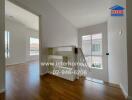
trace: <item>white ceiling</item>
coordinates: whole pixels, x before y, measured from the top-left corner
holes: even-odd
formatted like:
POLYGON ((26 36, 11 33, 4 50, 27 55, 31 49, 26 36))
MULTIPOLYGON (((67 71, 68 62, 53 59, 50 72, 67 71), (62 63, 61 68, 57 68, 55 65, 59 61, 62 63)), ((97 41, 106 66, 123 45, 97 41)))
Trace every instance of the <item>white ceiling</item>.
POLYGON ((96 24, 103 22, 105 22, 107 19, 109 10, 108 6, 109 2, 109 0, 48 0, 51 5, 55 8, 57 8, 55 9, 61 13, 59 14, 61 14, 75 26, 78 28, 84 27, 96 24))
POLYGON ((17 6, 14 4, 6 0, 5 3, 5 15, 8 17, 10 17, 16 20, 25 25, 29 28, 37 30, 39 30, 39 17, 22 8, 21 8, 18 6, 17 6))

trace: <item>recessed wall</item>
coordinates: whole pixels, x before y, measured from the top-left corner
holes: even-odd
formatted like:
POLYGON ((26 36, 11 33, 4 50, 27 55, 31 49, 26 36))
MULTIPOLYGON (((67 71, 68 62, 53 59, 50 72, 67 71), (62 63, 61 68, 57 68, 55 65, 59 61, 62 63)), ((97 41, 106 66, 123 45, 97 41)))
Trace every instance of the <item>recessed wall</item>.
POLYGON ((9 45, 10 49, 10 57, 6 59, 6 65, 18 64, 22 63, 26 63, 28 61, 38 60, 39 58, 39 56, 30 56, 30 37, 37 38, 39 38, 39 34, 38 31, 34 30, 29 28, 17 21, 12 18, 6 18, 5 23, 5 30, 10 32, 9 43, 10 47, 9 45))

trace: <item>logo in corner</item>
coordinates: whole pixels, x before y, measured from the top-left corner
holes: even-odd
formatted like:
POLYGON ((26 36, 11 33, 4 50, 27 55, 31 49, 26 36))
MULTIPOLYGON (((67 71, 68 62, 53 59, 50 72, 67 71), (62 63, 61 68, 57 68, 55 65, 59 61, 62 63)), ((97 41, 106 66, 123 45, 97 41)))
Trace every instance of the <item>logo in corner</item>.
POLYGON ((111 16, 124 16, 124 10, 125 8, 121 6, 117 5, 114 6, 110 8, 111 10, 111 16))

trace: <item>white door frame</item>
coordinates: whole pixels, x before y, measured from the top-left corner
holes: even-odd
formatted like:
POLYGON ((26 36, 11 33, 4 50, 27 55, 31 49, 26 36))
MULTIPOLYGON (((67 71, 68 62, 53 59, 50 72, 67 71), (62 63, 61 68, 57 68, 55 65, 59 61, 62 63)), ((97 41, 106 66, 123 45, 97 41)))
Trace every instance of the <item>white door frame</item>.
POLYGON ((19 2, 18 2, 15 0, 9 0, 9 1, 22 8, 34 14, 39 17, 39 76, 41 72, 41 68, 42 54, 42 28, 41 25, 42 27, 41 21, 42 23, 41 19, 42 21, 42 15, 39 14, 35 11, 34 11, 31 9, 27 7, 19 2))
MULTIPOLYGON (((100 33, 104 34, 103 35, 103 39, 102 40, 104 46, 105 44, 105 49, 103 45, 103 51, 104 49, 103 54, 103 60, 104 60, 106 61, 103 61, 107 63, 103 64, 105 67, 104 71, 101 72, 105 73, 107 73, 103 75, 102 73, 98 73, 98 75, 93 74, 94 78, 95 78, 106 81, 107 83, 109 80, 108 74, 109 76, 108 71, 108 56, 106 54, 108 51, 108 46, 107 31, 107 22, 105 22, 100 24, 99 24, 83 28, 79 29, 78 36, 78 45, 81 49, 82 47, 82 36, 95 34, 100 33), (104 38, 105 36, 105 40, 104 38), (96 76, 98 77, 95 77, 96 76)), ((90 77, 92 76, 92 72, 91 75, 89 71, 89 76, 87 77, 91 76, 90 77)), ((90 69, 95 72, 97 71, 94 69, 90 69)))

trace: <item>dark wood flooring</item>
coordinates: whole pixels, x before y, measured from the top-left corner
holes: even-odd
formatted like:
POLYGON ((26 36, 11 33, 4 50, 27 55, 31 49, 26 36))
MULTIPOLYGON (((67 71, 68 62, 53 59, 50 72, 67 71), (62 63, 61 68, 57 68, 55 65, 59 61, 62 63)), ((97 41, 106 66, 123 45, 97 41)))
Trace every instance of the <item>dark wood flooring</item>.
POLYGON ((38 62, 34 62, 26 64, 21 64, 7 67, 6 72, 6 94, 1 94, 0 99, 1 100, 125 100, 120 88, 115 87, 107 85, 100 84, 93 82, 89 81, 86 79, 82 78, 73 82, 62 79, 55 76, 49 75, 48 74, 44 76, 40 77, 39 78, 39 73, 38 62))

